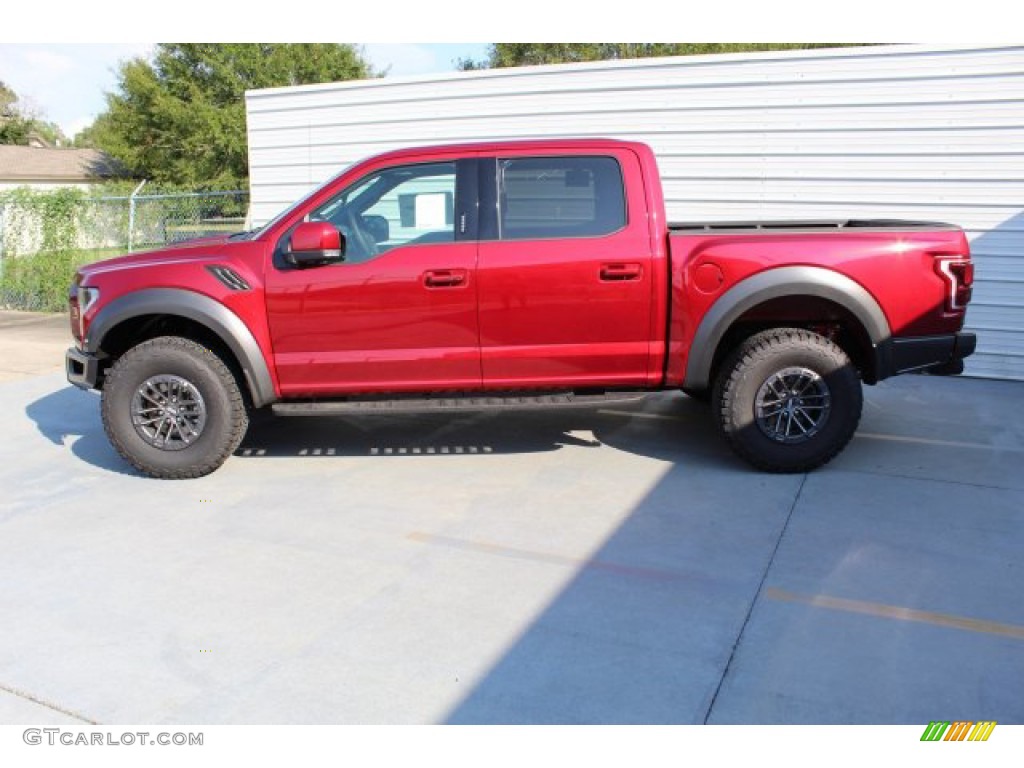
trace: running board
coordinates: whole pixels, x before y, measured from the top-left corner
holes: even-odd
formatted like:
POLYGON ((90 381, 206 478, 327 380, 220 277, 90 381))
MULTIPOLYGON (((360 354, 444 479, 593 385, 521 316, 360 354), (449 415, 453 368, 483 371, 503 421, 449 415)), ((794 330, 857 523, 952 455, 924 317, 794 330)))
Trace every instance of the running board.
POLYGON ((278 402, 272 405, 273 414, 280 416, 316 416, 337 414, 406 413, 447 411, 508 410, 597 406, 635 402, 641 400, 650 393, 644 391, 630 392, 619 391, 593 394, 568 392, 526 395, 496 395, 478 394, 423 396, 403 398, 355 398, 336 400, 278 402))

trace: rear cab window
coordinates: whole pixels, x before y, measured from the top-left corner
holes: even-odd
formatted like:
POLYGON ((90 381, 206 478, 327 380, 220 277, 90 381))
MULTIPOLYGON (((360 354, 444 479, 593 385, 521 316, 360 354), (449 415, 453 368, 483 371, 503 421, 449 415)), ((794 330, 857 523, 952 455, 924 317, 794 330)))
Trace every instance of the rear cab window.
POLYGON ((499 159, 499 239, 506 240, 601 237, 622 230, 628 224, 622 171, 616 158, 603 156, 545 156, 499 159))

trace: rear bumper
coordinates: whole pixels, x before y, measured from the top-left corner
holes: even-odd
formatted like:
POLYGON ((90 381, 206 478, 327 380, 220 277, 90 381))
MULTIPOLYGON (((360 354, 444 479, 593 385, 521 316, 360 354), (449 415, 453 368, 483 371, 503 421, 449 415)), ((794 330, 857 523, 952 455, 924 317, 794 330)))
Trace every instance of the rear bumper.
POLYGON ((935 375, 957 375, 964 370, 963 360, 975 352, 976 344, 976 334, 961 332, 947 335, 890 339, 877 346, 877 381, 907 372, 925 372, 935 375))
POLYGON ((98 359, 94 356, 83 352, 74 346, 66 351, 66 373, 68 381, 72 384, 83 389, 95 389, 99 381, 100 369, 98 359))

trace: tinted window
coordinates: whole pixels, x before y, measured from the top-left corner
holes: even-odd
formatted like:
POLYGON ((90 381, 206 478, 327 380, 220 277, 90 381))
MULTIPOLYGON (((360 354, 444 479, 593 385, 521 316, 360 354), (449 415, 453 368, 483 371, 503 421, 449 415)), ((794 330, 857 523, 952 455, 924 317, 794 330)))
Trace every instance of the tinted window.
POLYGON ((501 160, 501 239, 532 239, 600 236, 619 230, 626 225, 626 211, 621 170, 617 161, 608 157, 538 157, 501 160))

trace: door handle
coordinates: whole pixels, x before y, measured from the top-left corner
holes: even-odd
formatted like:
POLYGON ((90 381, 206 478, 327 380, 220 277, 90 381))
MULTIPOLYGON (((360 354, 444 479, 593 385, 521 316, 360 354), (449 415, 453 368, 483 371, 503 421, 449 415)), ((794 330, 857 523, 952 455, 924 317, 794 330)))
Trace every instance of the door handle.
POLYGON ((458 287, 465 284, 468 276, 467 270, 461 269, 443 269, 441 270, 428 270, 423 275, 424 285, 429 288, 448 287, 458 287))
POLYGON ((601 266, 600 273, 600 279, 603 281, 628 281, 639 280, 642 276, 642 265, 638 263, 606 263, 601 266))

